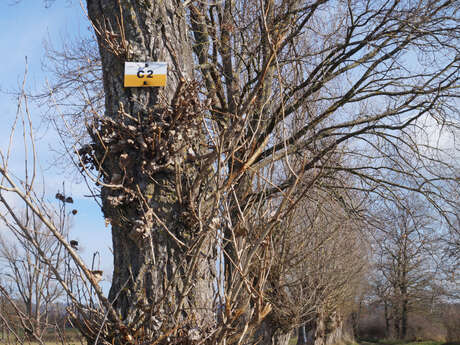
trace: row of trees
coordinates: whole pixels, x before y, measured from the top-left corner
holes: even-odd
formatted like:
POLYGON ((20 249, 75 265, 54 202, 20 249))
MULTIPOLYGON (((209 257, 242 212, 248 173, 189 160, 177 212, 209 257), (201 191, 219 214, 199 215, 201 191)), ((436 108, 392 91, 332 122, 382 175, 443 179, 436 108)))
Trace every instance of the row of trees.
MULTIPOLYGON (((271 265, 267 295, 273 308, 264 321, 270 329, 259 329, 257 336, 264 337, 266 331, 272 337, 271 328, 277 329, 275 340, 280 343, 291 337, 293 325, 299 319, 310 320, 299 327, 298 344, 311 343, 325 338, 327 343, 337 343, 354 336, 421 339, 457 340, 460 313, 456 304, 459 295, 452 288, 455 278, 443 249, 441 239, 431 227, 440 225, 430 216, 430 210, 414 195, 404 200, 404 205, 379 205, 380 210, 385 209, 384 216, 372 215, 367 223, 348 216, 333 196, 319 192, 302 201, 302 210, 281 225, 273 242, 264 244, 274 247, 277 254, 271 265)), ((3 264, 1 290, 1 315, 2 339, 8 341, 37 340, 41 343, 49 339, 70 339, 64 330, 73 325, 68 321, 64 291, 54 281, 53 275, 41 261, 39 253, 26 241, 2 240, 0 250, 3 264)), ((54 265, 64 274, 65 265, 62 256, 62 247, 46 230, 39 220, 28 229, 39 242, 41 248, 46 249, 55 260, 54 265)))
MULTIPOLYGON (((424 334, 421 330, 428 327, 420 327, 420 330, 414 330, 414 322, 411 318, 426 318, 425 325, 430 322, 435 324, 440 322, 440 313, 446 306, 458 304, 457 281, 458 268, 452 266, 451 256, 446 251, 446 243, 443 237, 447 235, 442 230, 442 224, 433 212, 433 209, 424 204, 417 195, 411 194, 396 204, 386 202, 378 205, 383 215, 373 215, 370 224, 374 230, 371 270, 368 279, 367 291, 358 299, 369 308, 384 321, 374 335, 391 338, 402 339, 418 337, 425 338, 429 332, 424 334)), ((441 332, 434 331, 432 336, 445 339, 446 335, 441 332)), ((361 318, 355 315, 356 320, 361 318)))
MULTIPOLYGON (((458 232, 453 218, 458 210, 458 166, 434 143, 425 123, 436 123, 445 128, 456 128, 458 121, 459 50, 458 1, 369 1, 226 0, 220 1, 123 1, 87 0, 87 11, 99 52, 84 53, 81 46, 75 59, 58 67, 56 84, 47 95, 50 103, 73 102, 71 110, 55 121, 67 152, 92 187, 107 224, 111 224, 114 267, 111 289, 105 297, 92 270, 85 264, 62 231, 48 203, 34 192, 35 168, 33 158, 22 176, 10 171, 8 151, 1 151, 1 201, 6 211, 3 220, 18 236, 32 246, 72 305, 68 310, 73 321, 89 343, 188 344, 285 344, 294 328, 306 324, 315 345, 321 345, 341 338, 344 319, 369 255, 366 246, 372 229, 380 229, 378 269, 393 297, 391 319, 397 337, 406 335, 409 290, 421 279, 411 276, 413 265, 423 265, 416 253, 428 247, 429 231, 424 220, 415 215, 417 209, 404 203, 412 194, 435 209, 435 216, 451 231, 450 249, 455 257, 458 232), (167 61, 169 78, 165 88, 123 88, 124 61, 167 61), (13 192, 58 243, 68 259, 73 275, 64 275, 4 194, 13 192), (66 85, 79 92, 80 98, 64 89, 66 85)), ((26 110, 24 140, 35 159, 33 137, 26 110)), ((71 49, 56 57, 68 58, 71 49)))

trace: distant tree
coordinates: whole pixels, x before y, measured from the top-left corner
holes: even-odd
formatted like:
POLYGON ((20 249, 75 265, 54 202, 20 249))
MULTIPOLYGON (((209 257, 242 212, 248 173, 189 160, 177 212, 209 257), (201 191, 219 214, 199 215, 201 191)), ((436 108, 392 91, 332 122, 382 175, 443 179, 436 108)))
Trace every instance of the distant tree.
POLYGON ((57 281, 48 264, 43 261, 40 254, 35 246, 46 252, 52 265, 59 271, 64 270, 65 254, 63 247, 34 214, 26 212, 21 218, 22 223, 30 237, 25 239, 20 231, 9 223, 5 224, 10 227, 12 236, 6 238, 4 234, 0 236, 0 261, 2 265, 2 284, 0 293, 6 301, 15 305, 14 309, 19 325, 29 339, 42 341, 43 333, 49 325, 49 317, 54 305, 63 295, 63 289, 57 281))
POLYGON ((380 207, 379 225, 374 224, 378 228, 376 248, 376 279, 374 283, 376 294, 384 306, 387 331, 388 335, 400 339, 405 339, 408 333, 408 322, 410 313, 420 309, 424 305, 430 305, 434 308, 434 303, 440 296, 441 292, 437 287, 437 282, 440 277, 439 259, 441 252, 439 237, 434 228, 437 224, 430 211, 415 195, 408 194, 397 203, 385 203, 380 207))
POLYGON ((460 337, 460 330, 459 326, 460 324, 460 303, 445 303, 442 307, 442 319, 443 323, 447 330, 447 335, 448 341, 459 341, 460 337))

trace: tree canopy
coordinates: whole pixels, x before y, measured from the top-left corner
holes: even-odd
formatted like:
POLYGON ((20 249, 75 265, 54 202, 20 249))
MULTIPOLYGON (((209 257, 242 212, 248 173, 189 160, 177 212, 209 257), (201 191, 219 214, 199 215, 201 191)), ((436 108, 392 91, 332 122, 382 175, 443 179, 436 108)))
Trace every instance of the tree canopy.
MULTIPOLYGON (((365 228, 363 221, 371 207, 378 207, 385 199, 399 203, 409 191, 417 194, 434 208, 449 226, 459 206, 454 194, 459 182, 457 163, 436 144, 429 126, 458 131, 459 62, 459 2, 454 0, 390 1, 353 0, 345 1, 252 0, 194 1, 123 1, 87 0, 88 17, 94 31, 98 51, 81 45, 51 57, 64 64, 55 70, 58 78, 49 96, 68 100, 70 80, 79 82, 72 88, 80 93, 60 130, 64 134, 79 133, 66 142, 73 148, 75 164, 93 184, 102 205, 102 212, 112 231, 114 262, 112 286, 108 297, 104 297, 93 276, 63 237, 54 232, 80 268, 100 302, 100 308, 89 308, 75 299, 74 318, 89 342, 116 343, 195 343, 224 344, 278 342, 295 327, 308 322, 316 330, 317 345, 325 343, 328 322, 339 326, 344 306, 338 304, 341 289, 351 289, 354 282, 344 263, 334 257, 344 249, 341 235, 359 249, 365 228), (166 88, 125 88, 123 82, 124 63, 128 61, 167 61, 168 75, 166 88), (300 290, 307 301, 283 320, 282 305, 295 299, 300 290), (69 129, 69 120, 83 123, 87 136, 69 129), (318 267, 306 263, 314 256, 318 267)), ((24 191, 7 170, 7 157, 2 155, 4 183, 1 189, 16 192, 41 219, 46 219, 31 194, 24 191)), ((361 267, 355 255, 344 258, 361 267)))

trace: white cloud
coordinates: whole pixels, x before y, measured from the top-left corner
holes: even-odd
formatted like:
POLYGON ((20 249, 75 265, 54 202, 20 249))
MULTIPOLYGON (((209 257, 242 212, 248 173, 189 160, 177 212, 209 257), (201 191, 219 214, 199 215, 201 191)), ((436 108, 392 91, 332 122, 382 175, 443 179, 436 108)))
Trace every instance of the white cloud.
POLYGON ((429 116, 425 116, 422 120, 418 122, 417 142, 425 148, 425 153, 434 155, 453 164, 458 164, 460 157, 460 144, 457 140, 460 136, 460 123, 451 125, 445 125, 439 124, 436 120, 429 116))

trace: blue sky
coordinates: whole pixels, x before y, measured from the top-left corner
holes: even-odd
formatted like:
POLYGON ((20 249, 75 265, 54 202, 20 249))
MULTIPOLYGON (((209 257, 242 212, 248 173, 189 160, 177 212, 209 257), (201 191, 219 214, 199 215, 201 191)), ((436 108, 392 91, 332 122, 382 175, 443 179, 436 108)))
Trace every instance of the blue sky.
MULTIPOLYGON (((17 104, 14 93, 18 91, 24 74, 25 60, 26 55, 28 60, 28 71, 27 86, 30 91, 37 91, 44 87, 46 79, 51 77, 41 70, 45 54, 44 41, 48 40, 57 48, 67 39, 72 36, 87 35, 89 24, 78 0, 55 0, 51 7, 46 8, 42 0, 21 0, 18 4, 12 5, 15 0, 0 0, 0 41, 3 52, 0 56, 0 109, 2 116, 2 121, 0 141, 0 149, 5 149, 8 140, 9 126, 15 115, 17 104)), ((105 227, 101 213, 96 203, 90 199, 85 197, 86 192, 84 186, 61 174, 52 165, 54 156, 51 149, 53 145, 58 145, 53 131, 41 122, 40 109, 31 105, 31 110, 34 117, 34 123, 40 139, 38 143, 40 166, 43 170, 49 201, 56 202, 54 195, 61 187, 64 180, 66 184, 66 191, 73 196, 78 213, 75 218, 72 230, 72 238, 78 239, 84 249, 81 254, 89 264, 94 252, 98 251, 102 254, 101 267, 106 274, 110 275, 112 270, 111 257, 109 248, 111 244, 110 229, 105 227)), ((437 140, 440 135, 433 123, 427 123, 434 128, 428 131, 427 140, 437 140)), ((453 135, 441 135, 441 146, 451 146, 453 141, 453 135)), ((21 155, 19 151, 13 166, 20 168, 22 163, 21 155)), ((105 287, 109 286, 106 281, 105 287)))
MULTIPOLYGON (((28 63, 27 88, 30 92, 38 91, 44 87, 46 79, 51 77, 41 69, 45 54, 44 41, 49 40, 54 47, 58 47, 69 37, 88 34, 89 24, 79 1, 57 0, 47 8, 44 1, 36 0, 22 0, 16 4, 11 0, 0 0, 0 41, 3 52, 0 56, 0 108, 2 119, 0 149, 5 150, 8 139, 11 124, 15 116, 17 105, 17 97, 15 93, 19 90, 24 75, 26 55, 28 63)), ((58 145, 53 129, 43 123, 40 113, 42 109, 30 104, 36 134, 39 139, 37 144, 39 163, 45 182, 47 195, 50 202, 56 203, 54 196, 65 180, 66 193, 73 195, 75 202, 74 206, 79 212, 74 218, 74 224, 72 228, 72 238, 78 239, 83 249, 81 253, 86 262, 90 263, 94 252, 99 251, 102 257, 101 266, 105 274, 111 275, 112 260, 109 248, 111 244, 110 229, 105 227, 101 212, 95 202, 83 196, 87 193, 84 186, 69 178, 53 168, 53 146, 58 145)), ((12 167, 19 169, 22 167, 22 150, 18 149, 13 157, 12 167)))

